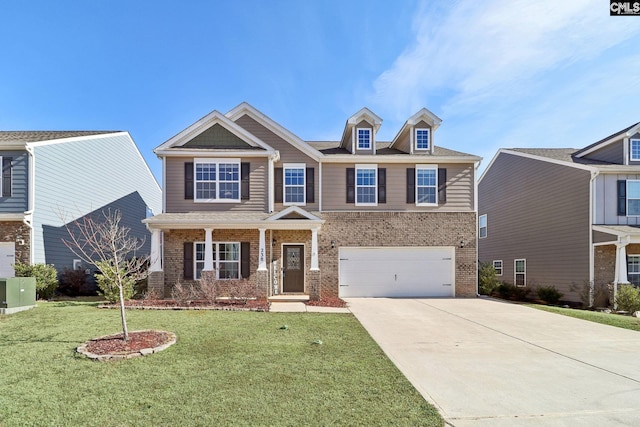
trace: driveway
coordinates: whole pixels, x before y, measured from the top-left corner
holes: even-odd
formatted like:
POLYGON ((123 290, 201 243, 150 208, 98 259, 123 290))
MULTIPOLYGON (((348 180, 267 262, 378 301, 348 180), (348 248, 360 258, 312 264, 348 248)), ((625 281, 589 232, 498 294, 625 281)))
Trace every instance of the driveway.
POLYGON ((545 312, 519 305, 488 299, 417 299, 356 298, 347 300, 352 312, 390 358, 426 399, 437 407, 449 426, 623 426, 640 425, 640 333, 545 312))

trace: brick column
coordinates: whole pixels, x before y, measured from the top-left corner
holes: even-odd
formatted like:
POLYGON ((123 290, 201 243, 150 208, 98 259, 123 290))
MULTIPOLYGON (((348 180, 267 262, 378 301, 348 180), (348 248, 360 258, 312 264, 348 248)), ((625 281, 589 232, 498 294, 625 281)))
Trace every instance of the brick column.
POLYGON ((256 296, 260 299, 264 298, 268 298, 269 294, 269 273, 266 269, 264 270, 258 270, 254 273, 255 275, 256 291, 256 296))
POLYGON ((148 292, 154 291, 159 293, 162 298, 165 298, 164 271, 154 271, 149 274, 147 281, 147 286, 148 292))
POLYGON ((311 270, 307 272, 307 283, 309 296, 311 300, 319 300, 321 292, 320 286, 321 278, 321 274, 320 270, 311 270))

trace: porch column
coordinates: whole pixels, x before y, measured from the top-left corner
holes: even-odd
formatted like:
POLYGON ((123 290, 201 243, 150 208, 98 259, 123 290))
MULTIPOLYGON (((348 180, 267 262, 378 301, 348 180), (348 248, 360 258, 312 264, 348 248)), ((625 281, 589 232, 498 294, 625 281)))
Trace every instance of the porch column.
POLYGON ((615 267, 614 290, 614 309, 617 309, 617 305, 615 302, 617 295, 618 288, 618 284, 628 284, 627 270, 626 247, 629 242, 624 240, 623 242, 621 238, 620 241, 616 243, 616 262, 615 267))
POLYGON ((205 228, 205 241, 204 266, 203 271, 210 271, 214 270, 213 257, 213 249, 212 236, 213 228, 205 228))
POLYGON ((261 228, 259 231, 259 258, 258 271, 267 271, 266 258, 265 229, 261 228))
POLYGON ((311 265, 310 269, 313 271, 314 270, 319 270, 318 253, 318 246, 317 229, 312 229, 311 256, 311 265))
POLYGON ((151 229, 151 240, 150 263, 150 267, 149 272, 155 272, 162 271, 161 255, 160 234, 160 229, 151 229))

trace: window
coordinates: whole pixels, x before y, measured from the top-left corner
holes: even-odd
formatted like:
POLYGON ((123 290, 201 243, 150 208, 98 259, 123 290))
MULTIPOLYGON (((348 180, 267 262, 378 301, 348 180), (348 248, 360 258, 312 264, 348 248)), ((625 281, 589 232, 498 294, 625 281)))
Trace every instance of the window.
POLYGON ((415 129, 415 146, 416 150, 428 150, 430 147, 430 134, 429 129, 415 129))
POLYGON ((371 149, 371 129, 365 128, 357 129, 357 150, 366 150, 371 149))
POLYGON ((627 260, 627 271, 628 281, 637 286, 640 286, 640 255, 628 255, 627 260))
POLYGON ((289 165, 285 164, 283 168, 284 180, 284 205, 304 205, 306 200, 305 189, 305 164, 291 164, 289 165))
POLYGON ((626 198, 627 208, 626 216, 640 216, 640 180, 627 180, 626 198))
POLYGON ((377 205, 377 167, 374 165, 356 165, 356 205, 377 205))
POLYGON ((437 167, 428 165, 416 166, 416 204, 421 206, 432 205, 437 205, 437 167))
POLYGON ((503 264, 502 260, 495 260, 493 261, 493 265, 496 275, 498 276, 502 276, 503 272, 503 264))
POLYGON ((204 202, 240 202, 240 162, 232 160, 201 159, 195 161, 194 165, 195 169, 195 201, 204 202))
MULTIPOLYGON (((240 243, 236 242, 231 242, 219 243, 215 242, 212 244, 213 258, 213 264, 217 279, 236 279, 240 278, 240 243)), ((202 276, 202 271, 205 265, 205 242, 196 242, 194 245, 194 278, 199 280, 202 276)))
POLYGON ((631 139, 630 142, 630 148, 631 160, 634 161, 640 161, 640 139, 631 139))
POLYGON ((487 236, 487 214, 486 214, 479 216, 479 238, 486 238, 487 236))
POLYGON ((2 171, 0 179, 0 197, 12 197, 12 157, 4 157, 0 156, 0 164, 2 168, 2 171))
POLYGON ((514 262, 514 281, 516 286, 522 287, 526 286, 526 259, 515 259, 514 262))

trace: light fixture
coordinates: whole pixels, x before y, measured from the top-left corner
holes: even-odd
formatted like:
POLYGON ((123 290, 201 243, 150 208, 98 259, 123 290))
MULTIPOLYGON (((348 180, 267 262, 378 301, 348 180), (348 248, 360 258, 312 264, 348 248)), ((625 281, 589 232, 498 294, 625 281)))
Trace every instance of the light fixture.
POLYGON ((272 239, 272 246, 274 246, 275 248, 277 241, 276 239, 272 239))
POLYGON ((459 248, 460 246, 460 248, 464 248, 465 244, 465 242, 464 238, 460 238, 459 248))
POLYGON ((331 243, 331 247, 333 250, 336 246, 336 244, 334 240, 331 240, 330 245, 331 243))

